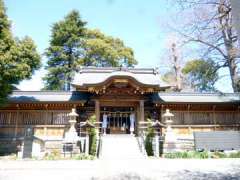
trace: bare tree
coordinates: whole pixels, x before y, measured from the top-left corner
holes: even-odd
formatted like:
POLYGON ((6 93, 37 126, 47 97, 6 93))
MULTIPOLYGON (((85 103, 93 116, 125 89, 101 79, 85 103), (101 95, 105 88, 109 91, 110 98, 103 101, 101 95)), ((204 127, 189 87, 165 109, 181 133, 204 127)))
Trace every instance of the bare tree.
POLYGON ((164 75, 164 80, 171 84, 174 88, 172 89, 175 91, 181 91, 183 88, 183 84, 182 67, 184 63, 183 63, 181 55, 181 40, 174 35, 170 35, 166 40, 166 50, 162 58, 161 59, 161 64, 165 64, 168 69, 168 70, 164 75))
POLYGON ((177 54, 176 45, 175 43, 172 43, 171 47, 172 57, 173 63, 173 67, 175 75, 176 85, 176 89, 177 91, 181 91, 182 89, 182 81, 181 68, 179 62, 179 58, 177 54))
POLYGON ((240 8, 240 1, 238 0, 230 0, 232 8, 233 19, 233 23, 235 28, 237 31, 238 36, 239 48, 240 46, 240 10, 239 12, 240 8))
POLYGON ((178 0, 178 7, 181 7, 181 12, 182 17, 185 17, 181 27, 176 28, 172 26, 171 27, 183 37, 185 38, 185 43, 189 43, 193 44, 198 47, 201 58, 208 59, 213 59, 218 65, 216 70, 224 67, 228 67, 232 86, 234 93, 239 91, 238 83, 239 79, 238 69, 239 57, 237 45, 237 35, 236 31, 233 26, 232 13, 232 9, 231 5, 230 0, 178 0))

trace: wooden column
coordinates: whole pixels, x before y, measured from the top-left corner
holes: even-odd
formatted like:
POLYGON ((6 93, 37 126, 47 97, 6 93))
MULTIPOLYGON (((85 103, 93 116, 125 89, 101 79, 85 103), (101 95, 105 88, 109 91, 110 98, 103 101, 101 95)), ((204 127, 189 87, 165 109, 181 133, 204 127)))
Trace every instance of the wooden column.
POLYGON ((140 104, 138 105, 136 105, 136 109, 135 112, 136 116, 135 121, 136 126, 135 129, 136 130, 135 134, 138 135, 139 130, 138 132, 139 124, 139 122, 141 118, 140 117, 140 104))
MULTIPOLYGON (((193 123, 193 121, 190 117, 190 107, 191 107, 189 103, 187 106, 187 115, 188 113, 187 118, 187 124, 192 123, 193 123)), ((184 122, 185 124, 185 121, 184 122)))
POLYGON ((17 109, 17 115, 15 127, 14 137, 16 140, 18 132, 18 128, 19 114, 19 104, 16 105, 17 109))
POLYGON ((139 122, 144 122, 144 100, 140 100, 139 103, 139 105, 137 107, 137 115, 136 124, 135 122, 136 126, 135 130, 136 128, 136 135, 138 135, 139 130, 138 132, 139 126, 139 122))
POLYGON ((100 104, 99 100, 95 100, 95 108, 96 122, 99 123, 100 121, 100 104))
POLYGON ((48 108, 48 104, 46 104, 45 107, 45 112, 44 125, 44 137, 47 137, 47 122, 48 108))
POLYGON ((160 117, 160 122, 165 123, 165 122, 162 116, 164 112, 164 105, 161 105, 161 107, 160 112, 161 110, 160 117))
POLYGON ((144 120, 144 100, 140 100, 139 102, 140 110, 140 119, 139 119, 142 123, 144 120))
POLYGON ((214 126, 214 130, 216 130, 216 112, 215 114, 216 105, 214 105, 213 108, 213 118, 214 126))
MULTIPOLYGON (((237 107, 238 109, 237 113, 238 112, 237 114, 236 125, 238 124, 239 125, 238 119, 239 121, 240 117, 240 106, 237 107)), ((237 130, 240 130, 240 126, 236 127, 239 129, 237 130)))

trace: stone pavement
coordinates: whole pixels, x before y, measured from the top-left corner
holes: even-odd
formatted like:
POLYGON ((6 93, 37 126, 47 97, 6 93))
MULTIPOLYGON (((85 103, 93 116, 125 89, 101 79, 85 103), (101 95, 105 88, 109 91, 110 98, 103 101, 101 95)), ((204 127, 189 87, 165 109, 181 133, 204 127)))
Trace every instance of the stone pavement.
POLYGON ((140 159, 142 160, 133 159, 131 160, 95 160, 91 161, 83 160, 42 161, 21 160, 13 161, 4 160, 0 161, 0 180, 45 180, 49 179, 54 180, 95 180, 144 180, 170 179, 176 180, 199 179, 205 180, 206 179, 218 179, 222 180, 229 179, 240 179, 240 159, 205 159, 201 160, 193 159, 140 159))

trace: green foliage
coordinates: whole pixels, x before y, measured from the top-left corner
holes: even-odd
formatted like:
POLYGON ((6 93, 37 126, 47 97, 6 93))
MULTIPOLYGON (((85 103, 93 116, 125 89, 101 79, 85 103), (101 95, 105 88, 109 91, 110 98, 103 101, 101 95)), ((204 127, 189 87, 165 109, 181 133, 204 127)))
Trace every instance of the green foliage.
POLYGON ((21 39, 14 39, 14 38, 11 32, 11 25, 6 14, 6 10, 4 4, 2 0, 0 0, 0 75, 0 104, 3 104, 6 100, 7 95, 14 89, 14 85, 18 84, 22 79, 30 78, 34 71, 34 70, 39 69, 41 64, 40 61, 40 56, 37 52, 36 47, 32 39, 28 37, 21 39))
POLYGON ((146 137, 145 142, 145 148, 148 156, 152 156, 154 155, 153 151, 153 147, 152 147, 154 135, 154 130, 151 125, 152 125, 152 121, 150 119, 146 120, 148 121, 148 125, 146 137))
POLYGON ((45 87, 44 89, 53 90, 61 90, 65 89, 70 90, 70 83, 72 80, 74 74, 77 70, 78 66, 119 66, 124 64, 128 66, 131 66, 137 63, 134 58, 133 49, 126 47, 120 39, 105 35, 98 30, 90 30, 85 27, 86 22, 82 21, 78 11, 71 11, 63 20, 58 22, 54 24, 52 30, 52 34, 49 47, 46 52, 48 60, 46 68, 48 71, 47 75, 44 77, 45 87), (68 85, 67 88, 64 86, 68 85))
POLYGON ((124 65, 125 66, 131 66, 135 64, 137 64, 137 62, 134 58, 134 54, 132 49, 128 47, 125 47, 124 43, 120 39, 109 36, 104 35, 103 33, 96 29, 94 30, 86 29, 85 32, 85 38, 82 45, 83 49, 84 49, 83 54, 83 58, 80 59, 80 64, 87 66, 97 66, 104 67, 108 66, 113 67, 124 65))
POLYGON ((240 151, 236 152, 233 152, 228 155, 229 158, 240 158, 240 151))
POLYGON ((206 91, 215 91, 214 85, 215 83, 218 79, 218 75, 217 71, 218 67, 216 63, 210 59, 206 61, 204 60, 193 60, 188 62, 185 66, 182 71, 185 75, 188 75, 188 79, 191 84, 192 87, 197 91, 203 92, 206 91))
POLYGON ((45 160, 57 160, 61 159, 61 154, 59 150, 53 150, 49 153, 46 153, 44 157, 42 158, 45 160))
POLYGON ((217 151, 213 152, 209 152, 205 151, 201 152, 195 151, 182 151, 184 152, 179 152, 167 153, 163 155, 165 156, 163 157, 172 159, 179 158, 185 159, 187 158, 204 159, 211 158, 215 159, 222 158, 240 158, 240 151, 236 152, 233 152, 229 154, 222 152, 217 151))
POLYGON ((201 159, 206 159, 210 157, 208 152, 204 151, 205 152, 189 151, 184 151, 182 152, 178 152, 168 153, 164 154, 165 159, 166 158, 175 159, 177 158, 182 159, 192 158, 201 159))
MULTIPOLYGON (((94 160, 95 157, 91 155, 80 154, 72 155, 72 157, 65 157, 61 156, 61 154, 59 150, 54 150, 49 153, 46 153, 44 157, 43 156, 43 160, 94 160)), ((33 156, 32 160, 39 160, 38 158, 34 157, 33 156)))
MULTIPOLYGON (((96 156, 97 148, 97 135, 96 128, 90 128, 89 131, 89 154, 93 156, 96 156)), ((91 124, 95 124, 96 120, 96 116, 94 115, 92 115, 89 120, 89 121, 91 124)))
POLYGON ((171 84, 176 81, 176 79, 173 71, 169 71, 167 72, 162 76, 162 80, 168 83, 172 83, 171 84))
POLYGON ((226 153, 217 151, 212 153, 211 154, 211 158, 227 158, 228 157, 226 153))
POLYGON ((72 157, 72 159, 77 160, 94 160, 95 158, 95 157, 91 155, 79 154, 80 155, 76 155, 72 157))
MULTIPOLYGON (((46 51, 46 55, 48 59, 47 66, 46 68, 48 71, 47 75, 43 79, 45 83, 45 89, 52 90, 60 90, 65 89, 66 82, 70 82, 72 79, 73 73, 76 68, 76 63, 82 54, 80 50, 80 41, 84 36, 84 31, 86 22, 82 21, 78 11, 73 10, 63 20, 53 24, 51 38, 49 47, 46 51)), ((70 86, 69 83, 67 89, 69 90, 70 86)))

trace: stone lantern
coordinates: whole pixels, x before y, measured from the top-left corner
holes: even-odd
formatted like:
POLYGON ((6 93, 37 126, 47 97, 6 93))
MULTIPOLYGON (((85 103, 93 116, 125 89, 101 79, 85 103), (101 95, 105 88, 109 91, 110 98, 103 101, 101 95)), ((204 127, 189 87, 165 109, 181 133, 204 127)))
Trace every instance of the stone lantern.
POLYGON ((172 131, 171 125, 173 122, 172 117, 174 117, 174 116, 172 113, 171 114, 169 109, 166 109, 166 111, 163 115, 164 119, 165 117, 165 122, 167 127, 167 131, 172 131))
POLYGON ((171 110, 167 109, 166 108, 166 112, 163 114, 163 118, 165 118, 165 123, 167 127, 166 130, 165 134, 164 149, 165 152, 171 152, 175 150, 176 148, 176 143, 177 139, 175 134, 173 130, 172 129, 171 125, 173 122, 172 118, 175 116, 169 111, 171 110))
POLYGON ((78 113, 77 115, 75 108, 73 108, 71 113, 69 113, 69 115, 70 121, 69 119, 70 128, 68 132, 66 132, 64 140, 64 142, 69 143, 76 143, 79 139, 79 138, 76 131, 75 127, 76 121, 77 123, 76 118, 78 117, 78 113))

